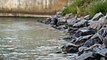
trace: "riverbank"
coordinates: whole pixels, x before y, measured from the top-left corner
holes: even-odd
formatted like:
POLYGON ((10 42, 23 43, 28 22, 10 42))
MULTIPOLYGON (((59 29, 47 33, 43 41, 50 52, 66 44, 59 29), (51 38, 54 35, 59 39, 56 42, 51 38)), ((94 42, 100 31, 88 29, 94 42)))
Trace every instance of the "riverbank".
POLYGON ((60 53, 71 54, 71 58, 69 59, 76 60, 91 60, 89 59, 93 60, 106 59, 107 57, 107 43, 106 45, 107 41, 107 15, 104 15, 100 12, 98 13, 92 17, 91 17, 88 15, 83 17, 77 18, 75 18, 73 14, 69 14, 65 16, 61 16, 60 13, 58 13, 54 16, 51 17, 46 20, 48 21, 43 22, 43 23, 51 25, 53 28, 66 32, 67 36, 66 38, 62 38, 69 43, 66 43, 68 44, 63 45, 62 50, 62 52, 60 53))
POLYGON ((38 17, 41 18, 48 18, 54 15, 39 15, 33 14, 29 14, 17 13, 0 13, 0 17, 27 17, 38 18, 38 17))
POLYGON ((0 53, 0 57, 6 60, 11 59, 9 60, 15 59, 15 60, 19 59, 28 60, 49 60, 85 60, 94 59, 92 60, 101 59, 106 59, 106 51, 107 53, 106 42, 107 32, 106 21, 107 15, 104 15, 100 12, 90 19, 89 15, 79 18, 75 18, 73 14, 69 14, 65 16, 61 16, 60 13, 58 13, 54 16, 51 17, 46 20, 44 20, 40 19, 40 20, 33 18, 9 18, 0 18, 0 34, 1 32, 0 41, 0 47, 1 52, 0 53), (42 23, 37 23, 40 22, 42 23), (100 58, 95 58, 98 57, 100 58), (66 37, 65 35, 66 33, 66 37))

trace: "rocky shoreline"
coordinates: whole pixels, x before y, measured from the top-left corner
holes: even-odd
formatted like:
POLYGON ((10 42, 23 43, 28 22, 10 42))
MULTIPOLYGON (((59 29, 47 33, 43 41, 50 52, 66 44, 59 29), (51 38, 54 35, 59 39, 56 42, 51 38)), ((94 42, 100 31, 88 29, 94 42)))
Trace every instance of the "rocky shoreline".
POLYGON ((49 18, 45 21, 39 21, 39 22, 51 25, 54 28, 65 32, 67 36, 66 38, 63 38, 65 41, 70 42, 60 48, 62 49, 61 52, 62 53, 67 54, 71 53, 74 58, 75 59, 70 58, 73 60, 106 60, 107 58, 107 15, 103 15, 101 12, 97 13, 94 17, 90 17, 89 15, 82 17, 78 18, 74 18, 76 17, 72 14, 69 14, 65 16, 61 16, 61 14, 59 11, 57 14, 49 18))

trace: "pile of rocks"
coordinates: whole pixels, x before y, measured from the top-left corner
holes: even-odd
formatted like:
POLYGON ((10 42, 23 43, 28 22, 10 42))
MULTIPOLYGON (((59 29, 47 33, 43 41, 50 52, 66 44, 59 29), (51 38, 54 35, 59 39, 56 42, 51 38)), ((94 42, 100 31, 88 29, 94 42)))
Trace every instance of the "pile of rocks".
POLYGON ((103 15, 101 12, 97 13, 94 17, 90 18, 90 16, 88 15, 84 17, 79 18, 75 18, 73 14, 69 14, 63 17, 61 16, 59 12, 54 16, 49 18, 48 18, 46 22, 44 23, 49 24, 53 27, 60 30, 66 31, 68 36, 67 38, 63 38, 68 41, 70 42, 62 47, 62 52, 67 53, 71 53, 78 54, 75 56, 75 60, 97 60, 104 59, 106 60, 107 58, 107 15, 103 15))

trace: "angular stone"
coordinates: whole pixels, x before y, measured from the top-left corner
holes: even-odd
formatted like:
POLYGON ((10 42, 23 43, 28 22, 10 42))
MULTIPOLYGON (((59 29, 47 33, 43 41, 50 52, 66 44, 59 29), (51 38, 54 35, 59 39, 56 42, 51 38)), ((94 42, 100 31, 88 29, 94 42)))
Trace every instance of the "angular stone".
POLYGON ((106 16, 103 16, 105 17, 101 17, 98 21, 91 21, 93 20, 89 21, 89 28, 97 29, 98 30, 104 25, 106 20, 106 16))
POLYGON ((104 15, 100 12, 95 15, 94 16, 91 20, 97 20, 104 15))
POLYGON ((78 46, 74 44, 70 43, 67 44, 62 47, 62 51, 66 53, 74 53, 78 52, 78 46))
POLYGON ((77 57, 76 56, 76 60, 84 60, 90 57, 92 57, 93 52, 86 52, 88 53, 83 53, 83 54, 77 57))
POLYGON ((71 18, 73 19, 67 19, 67 23, 68 25, 72 25, 75 24, 76 20, 77 22, 76 18, 71 18))
POLYGON ((104 40, 104 44, 107 49, 107 36, 104 40))
POLYGON ((90 39, 86 41, 83 46, 88 47, 89 47, 95 44, 95 40, 90 39))
POLYGON ((96 54, 99 54, 103 56, 107 57, 106 55, 107 51, 107 48, 97 48, 96 50, 96 54))
POLYGON ((82 28, 78 29, 78 30, 75 34, 78 36, 82 36, 91 35, 95 34, 95 30, 94 29, 90 29, 86 27, 87 28, 82 28))
POLYGON ((74 42, 76 45, 82 45, 88 40, 89 40, 92 35, 86 35, 88 36, 84 36, 80 38, 74 42))
POLYGON ((86 24, 87 20, 82 20, 78 22, 73 25, 73 27, 84 27, 88 25, 86 24))

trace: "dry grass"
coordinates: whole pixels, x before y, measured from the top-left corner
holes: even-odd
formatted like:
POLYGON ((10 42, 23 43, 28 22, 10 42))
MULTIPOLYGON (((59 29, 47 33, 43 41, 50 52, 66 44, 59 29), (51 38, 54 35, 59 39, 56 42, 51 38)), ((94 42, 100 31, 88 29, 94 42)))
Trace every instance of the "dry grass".
POLYGON ((63 8, 68 2, 68 0, 55 0, 53 1, 55 2, 51 2, 54 0, 50 0, 47 2, 47 0, 17 0, 19 1, 15 0, 0 0, 0 12, 13 13, 30 13, 34 14, 32 13, 36 14, 40 14, 38 13, 43 14, 47 14, 45 13, 49 14, 47 13, 52 14, 53 14, 57 11, 63 8))

